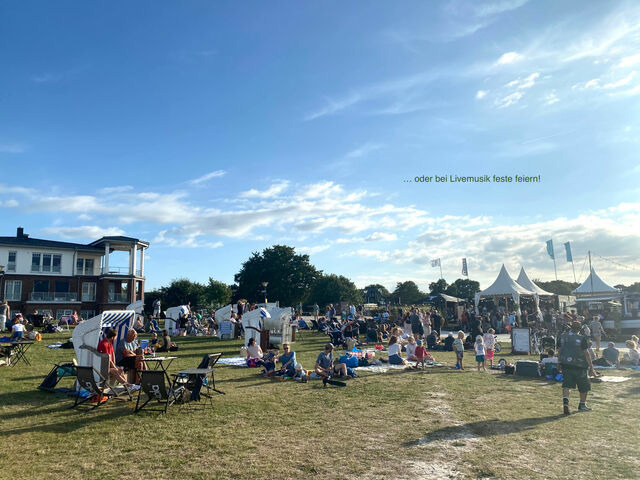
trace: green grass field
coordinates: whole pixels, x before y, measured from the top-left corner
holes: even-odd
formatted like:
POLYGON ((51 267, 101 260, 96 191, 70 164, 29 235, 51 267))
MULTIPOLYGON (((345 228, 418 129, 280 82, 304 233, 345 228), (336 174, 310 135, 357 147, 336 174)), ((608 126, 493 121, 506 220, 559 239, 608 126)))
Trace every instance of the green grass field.
MULTIPOLYGON (((447 367, 420 371, 393 371, 383 374, 365 374, 348 382, 347 388, 325 387, 318 380, 304 384, 261 378, 256 369, 221 366, 216 370, 217 386, 228 394, 214 398, 214 408, 199 410, 173 406, 166 415, 150 412, 133 415, 133 403, 112 401, 93 411, 70 409, 73 399, 37 391, 37 387, 55 362, 71 360, 74 350, 49 350, 45 345, 70 335, 47 335, 27 353, 33 365, 0 368, 0 415, 5 453, 0 478, 63 478, 68 480, 95 477, 106 479, 141 478, 152 479, 185 478, 339 479, 492 478, 640 478, 640 446, 639 425, 640 371, 607 371, 607 375, 623 375, 631 379, 623 383, 594 383, 590 402, 594 412, 561 416, 561 385, 536 379, 523 379, 499 373, 477 373, 469 362, 465 373, 447 367)), ((176 338, 181 348, 171 370, 197 366, 204 353, 223 352, 224 356, 237 356, 242 341, 222 341, 206 337, 176 338)), ((328 337, 305 332, 304 339, 293 344, 299 360, 309 369, 328 337)), ((439 352, 435 358, 449 366, 455 361, 452 353, 439 352)), ((572 411, 577 407, 577 392, 571 398, 572 411)), ((61 386, 72 386, 67 378, 61 386)), ((505 355, 509 362, 519 358, 505 355)))

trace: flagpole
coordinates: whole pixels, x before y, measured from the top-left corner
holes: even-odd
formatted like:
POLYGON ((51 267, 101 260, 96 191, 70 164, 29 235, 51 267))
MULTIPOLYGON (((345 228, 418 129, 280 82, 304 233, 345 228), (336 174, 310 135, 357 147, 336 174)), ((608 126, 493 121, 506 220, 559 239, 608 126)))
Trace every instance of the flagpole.
POLYGON ((574 283, 577 283, 576 275, 575 272, 575 268, 574 263, 572 258, 572 266, 574 278, 574 283))
POLYGON ((558 280, 557 273, 556 264, 555 255, 554 253, 553 264, 554 262, 554 268, 556 282, 558 280))
POLYGON ((439 264, 441 275, 441 279, 443 279, 442 267, 441 264, 441 259, 439 259, 439 264))

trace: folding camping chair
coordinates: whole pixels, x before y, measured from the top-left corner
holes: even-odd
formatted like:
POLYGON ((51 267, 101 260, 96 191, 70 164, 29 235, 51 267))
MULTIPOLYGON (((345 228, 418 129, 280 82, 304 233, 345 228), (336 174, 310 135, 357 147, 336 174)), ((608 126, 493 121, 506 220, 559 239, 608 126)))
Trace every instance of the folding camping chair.
POLYGON ((120 397, 126 392, 130 401, 132 398, 129 389, 125 386, 124 391, 119 391, 112 387, 108 383, 108 378, 103 375, 91 366, 76 366, 77 377, 78 385, 90 394, 82 399, 80 388, 76 395, 73 408, 90 400, 96 399, 96 405, 91 409, 95 409, 107 400, 113 397, 120 397), (93 373, 98 375, 99 379, 97 382, 93 373))
POLYGON ((183 403, 183 395, 185 390, 185 386, 168 386, 166 383, 166 374, 161 370, 139 370, 138 372, 141 377, 141 388, 139 392, 134 413, 137 413, 144 408, 150 401, 155 400, 160 405, 165 404, 161 410, 149 408, 147 409, 151 410, 167 412, 169 406, 177 402, 183 403), (143 393, 147 395, 147 399, 142 404, 140 403, 143 393))
POLYGON ((212 396, 211 392, 213 391, 224 396, 225 393, 215 387, 215 382, 214 367, 223 354, 219 352, 205 355, 197 368, 210 370, 207 375, 199 373, 197 374, 178 374, 173 384, 181 385, 191 392, 190 399, 193 401, 200 401, 203 395, 209 402, 213 406, 212 396), (207 392, 202 392, 203 386, 207 392))

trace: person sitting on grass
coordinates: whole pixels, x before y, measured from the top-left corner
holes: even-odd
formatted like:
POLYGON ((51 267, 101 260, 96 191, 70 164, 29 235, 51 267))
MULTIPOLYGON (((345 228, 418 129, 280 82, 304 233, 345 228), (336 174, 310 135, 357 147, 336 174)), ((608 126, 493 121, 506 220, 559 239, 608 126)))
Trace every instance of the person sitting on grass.
POLYGON ((9 341, 20 341, 24 339, 25 328, 22 322, 22 317, 18 316, 15 320, 12 329, 12 334, 9 341))
POLYGON ((405 347, 406 351, 407 359, 407 361, 417 361, 417 357, 415 353, 417 346, 416 341, 413 335, 412 335, 408 337, 408 342, 405 347))
POLYGON ((398 337, 394 335, 389 339, 388 348, 387 347, 388 352, 388 360, 389 364, 394 365, 406 365, 406 361, 401 357, 401 346, 398 342, 398 337))
POLYGON ((124 374, 123 370, 116 365, 113 344, 117 335, 116 331, 112 329, 108 329, 105 333, 104 337, 98 344, 97 349, 99 353, 105 354, 109 354, 109 382, 112 386, 115 381, 119 382, 123 385, 128 385, 127 379, 124 374))
POLYGON ((430 350, 436 350, 440 341, 439 335, 437 331, 436 330, 432 330, 430 334, 427 337, 427 348, 430 350))
POLYGON ((450 332, 443 342, 443 347, 444 351, 453 351, 453 345, 455 340, 452 333, 450 332))
POLYGON ((619 362, 619 350, 615 348, 615 342, 609 342, 607 348, 604 349, 602 353, 602 358, 608 361, 610 365, 618 366, 619 362))
POLYGON ((281 367, 279 371, 280 375, 293 377, 295 375, 296 359, 296 354, 292 351, 289 343, 284 343, 282 347, 284 351, 278 358, 281 364, 281 367))
POLYGON ((456 354, 456 368, 464 371, 463 364, 464 344, 463 342, 465 335, 461 329, 458 333, 457 338, 454 340, 453 347, 456 354))
POLYGON ((554 349, 547 349, 547 356, 541 360, 540 365, 540 369, 543 375, 543 376, 550 375, 557 373, 558 357, 557 359, 556 353, 554 349))
POLYGON ((168 330, 167 331, 166 329, 162 331, 162 342, 155 349, 156 352, 166 352, 170 351, 171 343, 171 338, 169 337, 168 330))
POLYGON ((346 364, 342 363, 334 364, 332 352, 335 346, 331 343, 327 343, 325 346, 324 351, 318 355, 315 366, 315 373, 324 379, 323 381, 334 376, 350 378, 347 374, 346 364))
POLYGON ((260 346, 256 344, 256 338, 252 338, 248 341, 246 360, 247 358, 247 365, 250 367, 256 367, 264 365, 263 356, 263 352, 260 346))
POLYGON ((631 365, 636 366, 640 363, 640 353, 637 349, 637 345, 635 341, 631 340, 627 340, 625 343, 629 350, 628 353, 625 353, 622 360, 622 363, 631 365))

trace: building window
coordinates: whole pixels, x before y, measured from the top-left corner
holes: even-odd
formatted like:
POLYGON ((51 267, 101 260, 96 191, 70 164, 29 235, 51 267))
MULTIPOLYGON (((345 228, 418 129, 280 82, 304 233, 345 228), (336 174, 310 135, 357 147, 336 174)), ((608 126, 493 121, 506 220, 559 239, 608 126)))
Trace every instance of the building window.
POLYGON ((15 272, 16 270, 16 264, 17 252, 15 251, 9 251, 8 253, 7 272, 15 272))
POLYGON ((96 295, 96 283, 92 282, 82 282, 82 301, 85 302, 91 301, 95 301, 96 295))
POLYGON ((34 272, 40 272, 41 254, 39 253, 33 253, 32 256, 32 262, 31 271, 34 272))
POLYGON ((46 254, 46 253, 42 255, 42 271, 45 272, 51 272, 51 254, 46 254))
POLYGON ((21 300, 22 281, 18 280, 5 280, 5 287, 4 298, 9 301, 17 301, 21 300))
POLYGON ((55 254, 51 256, 53 257, 52 270, 53 273, 61 273, 61 255, 57 255, 55 254))
POLYGON ((82 310, 80 313, 81 318, 85 320, 87 320, 95 316, 95 310, 82 310))
POLYGON ((94 259, 88 259, 78 258, 76 268, 76 274, 81 275, 94 275, 94 259))

